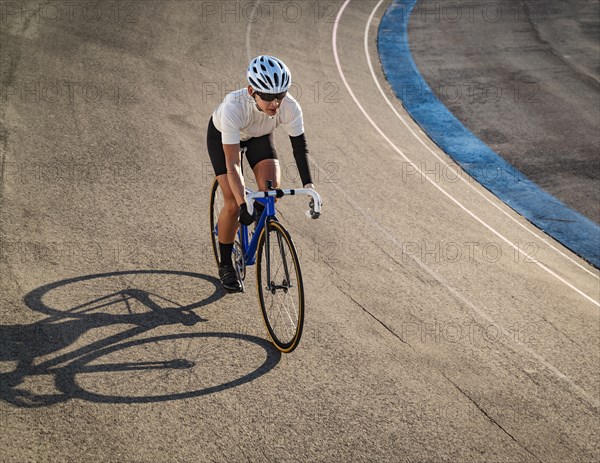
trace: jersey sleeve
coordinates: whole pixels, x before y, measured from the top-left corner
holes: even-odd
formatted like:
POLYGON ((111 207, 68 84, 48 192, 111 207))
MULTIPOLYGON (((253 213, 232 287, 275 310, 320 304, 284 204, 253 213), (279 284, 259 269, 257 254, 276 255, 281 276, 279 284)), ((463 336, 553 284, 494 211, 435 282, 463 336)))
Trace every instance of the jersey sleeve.
POLYGON ((297 101, 293 100, 289 106, 285 108, 285 116, 282 121, 282 123, 286 129, 289 136, 292 137, 296 137, 302 135, 304 132, 303 116, 301 108, 297 101))
POLYGON ((222 144, 235 144, 240 143, 240 132, 243 125, 243 117, 241 109, 239 106, 231 103, 224 103, 221 113, 220 121, 222 136, 222 144))

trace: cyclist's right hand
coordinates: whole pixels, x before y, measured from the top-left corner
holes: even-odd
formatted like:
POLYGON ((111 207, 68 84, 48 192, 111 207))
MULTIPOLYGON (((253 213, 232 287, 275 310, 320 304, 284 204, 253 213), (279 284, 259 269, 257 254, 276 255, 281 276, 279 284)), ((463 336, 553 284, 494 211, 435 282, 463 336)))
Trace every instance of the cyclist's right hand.
POLYGON ((238 221, 242 224, 247 226, 251 225, 254 221, 254 217, 248 212, 247 208, 247 204, 244 202, 239 206, 238 221))

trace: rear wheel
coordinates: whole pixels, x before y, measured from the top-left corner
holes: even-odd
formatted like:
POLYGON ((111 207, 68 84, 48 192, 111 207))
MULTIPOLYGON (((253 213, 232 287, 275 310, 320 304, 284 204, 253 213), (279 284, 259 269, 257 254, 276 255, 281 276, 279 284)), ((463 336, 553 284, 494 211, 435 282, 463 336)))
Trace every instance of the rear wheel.
POLYGON ((290 236, 286 229, 278 221, 269 221, 262 231, 258 246, 257 273, 257 286, 262 315, 269 335, 273 343, 280 351, 285 353, 293 351, 297 346, 301 337, 304 319, 304 292, 300 266, 296 251, 290 236))
MULTIPOLYGON (((216 263, 219 267, 221 259, 218 238, 218 219, 220 212, 224 206, 224 199, 222 191, 218 183, 217 178, 215 178, 212 186, 210 198, 210 220, 211 242, 216 263)), ((238 231, 234 242, 232 260, 243 289, 243 281, 245 278, 246 271, 241 242, 239 237, 241 233, 238 231)))
POLYGON ((216 176, 211 189, 210 202, 210 219, 211 241, 214 254, 217 266, 220 264, 220 252, 218 242, 218 217, 220 212, 224 205, 224 201, 223 194, 220 188, 216 176))

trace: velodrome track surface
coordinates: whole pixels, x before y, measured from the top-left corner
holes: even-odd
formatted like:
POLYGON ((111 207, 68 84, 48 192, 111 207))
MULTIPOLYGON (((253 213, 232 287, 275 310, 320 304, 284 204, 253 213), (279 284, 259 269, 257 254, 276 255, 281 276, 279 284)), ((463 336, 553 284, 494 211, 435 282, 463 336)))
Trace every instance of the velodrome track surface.
POLYGON ((481 5, 464 16, 460 25, 448 18, 448 10, 463 11, 455 3, 421 2, 414 0, 395 0, 387 11, 379 27, 378 48, 386 77, 403 106, 434 142, 476 180, 536 226, 596 267, 600 268, 600 229, 598 224, 569 208, 530 180, 524 173, 539 180, 562 199, 566 190, 577 194, 565 196, 582 211, 598 203, 597 165, 598 161, 597 131, 599 110, 597 86, 588 84, 589 77, 572 71, 551 47, 541 43, 527 23, 530 13, 523 3, 504 2, 481 5), (443 100, 447 100, 450 92, 454 92, 453 112, 438 100, 419 72, 408 45, 420 56, 427 56, 425 68, 430 83, 443 100), (506 147, 510 147, 509 163, 465 127, 454 114, 464 119, 466 113, 469 124, 486 141, 502 138, 506 141, 499 152, 506 157, 506 147), (505 89, 530 86, 532 80, 536 87, 551 88, 552 93, 522 100, 520 90, 512 95, 505 89), (422 25, 416 38, 408 40, 408 22, 428 21, 425 12, 433 10, 429 19, 434 25, 422 25), (445 26, 440 38, 431 40, 437 28, 436 15, 445 26), (523 174, 512 166, 525 162, 529 165, 523 174), (574 104, 569 96, 574 90, 579 102, 574 104), (458 80, 441 83, 451 75, 458 80), (497 18, 492 22, 490 12, 493 8, 497 18), (576 91, 572 81, 582 83, 576 91), (519 130, 509 130, 506 121, 519 130), (498 28, 498 17, 504 20, 498 28), (487 83, 493 78, 497 84, 487 83), (497 136, 489 137, 494 130, 497 136))
MULTIPOLYGON (((283 16, 278 4, 254 23, 225 12, 233 2, 145 2, 95 23, 74 10, 72 20, 36 21, 8 15, 2 24, 1 79, 7 95, 2 107, 1 264, 2 460, 13 461, 596 461, 599 453, 599 283, 597 271, 539 231, 474 182, 415 172, 415 167, 449 161, 421 132, 392 96, 381 73, 375 46, 376 28, 388 2, 362 1, 300 4, 303 16, 283 16), (218 290, 207 232, 208 191, 212 180, 204 140, 207 120, 224 93, 240 85, 248 58, 267 51, 291 66, 304 112, 318 189, 326 201, 320 221, 304 220, 304 200, 282 201, 280 211, 301 252, 309 315, 301 345, 293 354, 280 356, 267 345, 253 287, 244 295, 224 295, 218 290)), ((275 137, 284 163, 293 162, 284 133, 275 137)))
POLYGON ((600 103, 598 57, 600 52, 599 27, 600 4, 587 0, 563 0, 482 2, 470 11, 465 4, 458 8, 455 1, 418 1, 411 15, 409 39, 414 58, 422 75, 445 105, 477 136, 539 186, 598 224, 600 219, 600 137, 597 133, 600 122, 600 103))

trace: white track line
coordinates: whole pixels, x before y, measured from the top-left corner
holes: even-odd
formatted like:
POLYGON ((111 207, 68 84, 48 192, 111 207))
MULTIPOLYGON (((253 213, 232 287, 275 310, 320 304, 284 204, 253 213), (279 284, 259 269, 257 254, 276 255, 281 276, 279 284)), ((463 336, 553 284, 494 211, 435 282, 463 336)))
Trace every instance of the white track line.
MULTIPOLYGON (((252 21, 248 21, 247 27, 246 30, 246 47, 247 57, 247 61, 249 64, 253 57, 250 52, 250 37, 251 33, 252 21)), ((257 0, 255 4, 253 5, 251 13, 249 17, 254 17, 254 15, 256 11, 256 9, 261 2, 261 0, 257 0)))
MULTIPOLYGON (((385 135, 369 116, 355 96, 348 83, 342 70, 337 50, 337 30, 342 14, 351 0, 346 0, 339 11, 334 24, 332 38, 332 43, 335 61, 341 78, 354 101, 367 119, 385 140, 410 163, 414 165, 385 135)), ((528 346, 517 339, 514 343, 531 355, 557 377, 566 383, 592 406, 596 409, 600 408, 600 402, 594 396, 589 394, 570 378, 528 346)), ((445 282, 443 278, 427 265, 411 256, 412 260, 439 282, 456 297, 463 302, 481 317, 500 329, 503 334, 510 339, 514 339, 510 332, 493 320, 490 315, 479 309, 455 289, 445 282)), ((357 210, 367 218, 375 223, 396 245, 400 245, 396 237, 353 201, 341 188, 336 186, 350 201, 357 210)), ((493 231, 493 230, 460 204, 446 192, 438 187, 442 193, 477 220, 493 231)), ((599 304, 575 288, 574 289, 596 305, 599 304)), ((541 267, 549 271, 546 267, 541 267)))
MULTIPOLYGON (((385 94, 380 84, 374 71, 368 50, 368 31, 375 14, 384 0, 380 0, 373 10, 370 16, 366 27, 364 45, 369 68, 374 81, 378 89, 390 108, 398 118, 416 139, 434 156, 445 165, 447 162, 425 143, 424 139, 410 127, 404 117, 398 113, 391 102, 385 94)), ((493 201, 460 174, 459 178, 473 190, 490 204, 515 223, 551 248, 558 253, 595 278, 600 280, 600 276, 590 270, 563 252, 541 236, 536 233, 530 228, 526 226, 493 201)))
MULTIPOLYGON (((525 259, 529 256, 518 246, 489 225, 466 207, 439 185, 429 177, 425 175, 420 167, 406 156, 403 151, 396 146, 384 133, 368 114, 356 97, 346 79, 341 67, 337 50, 337 29, 341 15, 351 0, 347 0, 340 9, 333 28, 333 46, 334 56, 340 76, 350 95, 363 114, 366 118, 376 130, 400 156, 408 162, 433 186, 457 206, 504 242, 521 254, 525 259)), ((533 261, 542 269, 598 307, 600 307, 600 303, 577 288, 543 264, 538 261, 533 261)))

